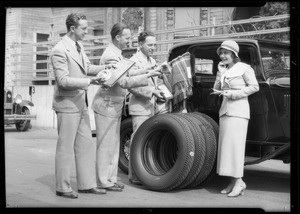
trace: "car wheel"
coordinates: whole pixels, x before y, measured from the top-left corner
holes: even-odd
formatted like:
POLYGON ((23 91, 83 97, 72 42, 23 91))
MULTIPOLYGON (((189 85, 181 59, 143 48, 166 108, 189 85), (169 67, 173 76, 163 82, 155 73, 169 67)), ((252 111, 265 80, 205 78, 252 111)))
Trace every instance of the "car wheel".
POLYGON ((131 136, 133 132, 132 123, 132 119, 130 118, 126 118, 121 122, 120 135, 120 147, 119 158, 118 167, 126 174, 128 174, 129 154, 129 147, 131 139, 131 136))
POLYGON ((186 121, 179 117, 169 116, 172 114, 165 114, 161 115, 155 115, 143 123, 137 131, 133 139, 130 150, 132 165, 138 179, 146 188, 157 191, 169 191, 176 188, 185 180, 189 173, 194 161, 195 152, 194 139, 193 135, 186 121))
MULTIPOLYGON (((14 125, 16 125, 16 129, 19 131, 24 131, 28 130, 28 129, 30 126, 30 120, 23 120, 19 121, 19 122, 14 125)), ((21 114, 24 115, 30 115, 30 111, 27 107, 23 107, 22 110, 21 114)))

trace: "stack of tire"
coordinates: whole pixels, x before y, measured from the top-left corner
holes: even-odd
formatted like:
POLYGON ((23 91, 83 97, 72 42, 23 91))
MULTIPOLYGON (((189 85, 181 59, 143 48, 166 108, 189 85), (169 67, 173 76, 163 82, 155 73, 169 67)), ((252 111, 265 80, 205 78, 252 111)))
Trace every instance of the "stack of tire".
POLYGON ((148 189, 156 191, 167 191, 198 187, 198 186, 212 177, 215 173, 218 133, 218 124, 212 118, 202 113, 194 112, 192 113, 176 113, 157 115, 150 118, 141 125, 137 131, 132 141, 130 152, 132 167, 139 181, 148 189))

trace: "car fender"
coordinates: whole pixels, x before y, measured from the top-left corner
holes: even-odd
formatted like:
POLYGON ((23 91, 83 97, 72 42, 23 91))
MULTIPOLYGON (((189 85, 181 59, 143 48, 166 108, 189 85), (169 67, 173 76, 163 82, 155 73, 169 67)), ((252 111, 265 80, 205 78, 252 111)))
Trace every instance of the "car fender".
POLYGON ((22 107, 30 105, 28 106, 34 106, 34 104, 30 101, 26 100, 22 100, 22 102, 18 104, 22 107))

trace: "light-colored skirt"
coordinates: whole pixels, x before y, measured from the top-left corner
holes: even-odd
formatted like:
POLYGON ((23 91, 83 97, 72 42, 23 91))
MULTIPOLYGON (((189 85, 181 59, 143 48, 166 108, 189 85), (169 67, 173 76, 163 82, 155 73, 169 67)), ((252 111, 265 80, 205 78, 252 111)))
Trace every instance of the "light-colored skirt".
POLYGON ((238 178, 243 177, 244 167, 245 153, 245 149, 247 133, 248 124, 249 120, 245 118, 237 117, 233 117, 224 115, 220 117, 219 126, 219 136, 217 166, 217 174, 224 176, 228 176, 238 178))

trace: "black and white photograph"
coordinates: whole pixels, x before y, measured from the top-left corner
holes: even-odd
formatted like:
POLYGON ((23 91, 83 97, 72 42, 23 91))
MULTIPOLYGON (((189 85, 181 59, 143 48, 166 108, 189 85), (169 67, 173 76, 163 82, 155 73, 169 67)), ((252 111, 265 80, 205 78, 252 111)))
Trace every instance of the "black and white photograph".
POLYGON ((178 6, 170 4, 142 6, 60 6, 5 6, 5 42, 3 82, 4 90, 3 104, 4 112, 3 122, 4 136, 3 151, 4 192, 3 205, 6 211, 17 211, 21 208, 123 208, 118 212, 141 213, 155 213, 161 210, 185 208, 179 212, 199 212, 203 209, 215 209, 219 212, 233 211, 262 212, 293 212, 300 207, 293 198, 298 182, 294 187, 293 176, 298 176, 292 157, 299 146, 290 145, 300 143, 292 135, 298 115, 293 115, 298 103, 293 102, 293 71, 297 72, 298 49, 293 53, 293 28, 291 10, 300 4, 288 1, 270 2, 261 1, 249 6, 226 4, 214 5, 202 3, 197 6, 178 6))

